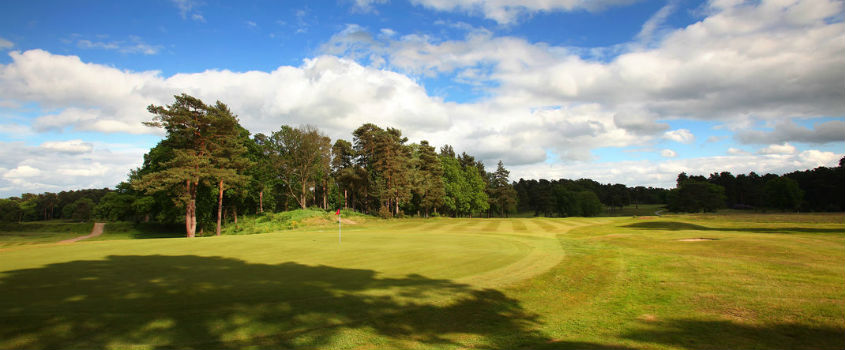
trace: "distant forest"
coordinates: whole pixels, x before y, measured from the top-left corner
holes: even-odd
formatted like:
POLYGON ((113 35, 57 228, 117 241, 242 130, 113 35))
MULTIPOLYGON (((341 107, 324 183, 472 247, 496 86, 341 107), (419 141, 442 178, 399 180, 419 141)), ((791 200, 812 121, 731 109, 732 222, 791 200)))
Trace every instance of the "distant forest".
POLYGON ((164 129, 168 135, 145 155, 143 165, 131 171, 129 178, 112 189, 93 189, 31 194, 0 200, 0 221, 10 222, 58 219, 87 220, 91 219, 148 221, 185 224, 189 236, 204 228, 208 229, 241 215, 313 207, 331 210, 342 208, 387 218, 407 216, 506 217, 517 212, 549 217, 593 216, 630 205, 660 204, 675 212, 713 211, 722 208, 756 210, 845 211, 845 177, 842 159, 836 168, 823 167, 781 175, 714 173, 709 176, 678 174, 676 188, 629 187, 623 184, 604 184, 588 179, 526 180, 510 181, 508 170, 500 160, 493 170, 471 155, 457 152, 447 144, 437 149, 426 141, 410 144, 400 130, 367 123, 353 131, 351 140, 332 140, 316 128, 283 126, 271 134, 251 134, 239 124, 236 117, 223 102, 207 105, 198 99, 184 94, 175 97, 173 105, 148 107, 154 118, 145 125, 164 129))

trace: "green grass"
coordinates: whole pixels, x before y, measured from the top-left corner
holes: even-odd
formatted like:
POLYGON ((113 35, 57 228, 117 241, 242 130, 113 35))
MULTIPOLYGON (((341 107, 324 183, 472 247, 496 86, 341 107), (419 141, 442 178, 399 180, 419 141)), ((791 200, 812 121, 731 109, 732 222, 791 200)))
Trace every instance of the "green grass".
POLYGON ((411 348, 599 348, 603 349, 844 348, 845 334, 845 215, 740 214, 671 216, 651 219, 620 218, 436 219, 373 220, 344 225, 342 244, 335 226, 309 220, 306 226, 272 233, 188 239, 164 239, 83 241, 68 245, 40 245, 0 250, 0 348, 411 348), (710 238, 705 241, 680 241, 691 238, 710 238))
MULTIPOLYGON (((230 235, 255 234, 288 230, 304 227, 337 224, 337 217, 334 211, 327 211, 320 209, 308 208, 310 209, 300 209, 277 213, 265 213, 260 215, 240 217, 238 224, 230 222, 225 225, 222 231, 223 234, 230 235)), ((373 220, 375 218, 350 210, 341 210, 341 217, 347 221, 351 220, 355 223, 359 223, 373 220)))
POLYGON ((51 221, 28 222, 18 223, 0 223, 0 249, 10 247, 25 245, 49 243, 55 243, 67 239, 89 234, 93 227, 93 222, 73 222, 62 220, 53 220, 51 221))

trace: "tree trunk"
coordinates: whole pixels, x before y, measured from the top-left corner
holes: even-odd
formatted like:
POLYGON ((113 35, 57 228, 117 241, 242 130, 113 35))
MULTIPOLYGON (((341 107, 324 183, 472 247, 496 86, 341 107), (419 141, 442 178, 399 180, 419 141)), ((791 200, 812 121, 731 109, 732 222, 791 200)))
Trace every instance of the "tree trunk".
POLYGON ((186 237, 191 238, 195 236, 194 234, 195 224, 193 221, 193 207, 195 203, 195 195, 192 191, 191 186, 191 181, 186 179, 186 190, 188 194, 189 198, 188 202, 186 204, 186 212, 185 216, 186 230, 186 237))
POLYGON ((223 202, 223 196, 224 184, 223 180, 219 180, 219 188, 218 205, 216 235, 219 236, 221 235, 222 221, 221 223, 222 218, 223 202))
POLYGON ((299 199, 299 204, 301 208, 301 209, 305 209, 307 204, 306 202, 307 200, 307 191, 306 193, 307 188, 304 181, 303 181, 301 185, 301 196, 299 199))
POLYGON ((238 220, 237 209, 236 207, 232 207, 234 222, 234 223, 237 227, 238 220))
POLYGON ((323 199, 323 209, 326 210, 327 208, 327 184, 328 186, 327 181, 324 181, 323 191, 322 195, 323 199))
POLYGON ((263 213, 263 191, 262 189, 259 193, 259 213, 263 213))
POLYGON ((344 209, 348 209, 347 192, 346 188, 345 190, 344 188, 344 209))

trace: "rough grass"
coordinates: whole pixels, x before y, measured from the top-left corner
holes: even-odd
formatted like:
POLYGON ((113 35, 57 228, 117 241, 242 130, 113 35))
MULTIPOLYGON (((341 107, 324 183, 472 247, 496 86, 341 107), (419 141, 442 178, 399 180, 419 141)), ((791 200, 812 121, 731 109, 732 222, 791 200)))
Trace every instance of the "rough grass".
POLYGON ((375 220, 345 227, 341 244, 335 225, 318 225, 266 234, 186 239, 110 240, 58 245, 40 245, 0 252, 0 348, 589 348, 700 349, 723 348, 843 348, 845 344, 845 229, 839 216, 764 216, 743 214, 723 216, 697 215, 639 219, 632 218, 436 219, 375 220), (688 242, 679 240, 704 237, 715 240, 688 242))
POLYGON ((18 223, 0 223, 0 248, 34 244, 53 243, 87 234, 90 233, 93 227, 93 222, 74 222, 62 220, 53 220, 51 221, 28 222, 18 223))
MULTIPOLYGON (((308 227, 337 224, 337 217, 334 211, 327 211, 320 209, 311 208, 307 209, 300 209, 277 213, 266 213, 258 215, 241 217, 237 224, 230 222, 225 225, 222 231, 223 234, 232 235, 253 234, 273 232, 308 227)), ((375 218, 349 210, 341 210, 341 217, 349 224, 351 219, 355 223, 373 220, 375 218)))

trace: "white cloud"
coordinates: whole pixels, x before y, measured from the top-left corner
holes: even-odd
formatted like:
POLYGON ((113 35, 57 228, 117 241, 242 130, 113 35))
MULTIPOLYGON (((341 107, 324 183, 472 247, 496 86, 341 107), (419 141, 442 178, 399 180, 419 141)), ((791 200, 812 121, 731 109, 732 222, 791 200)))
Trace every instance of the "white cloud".
POLYGON ((750 153, 746 151, 736 148, 730 147, 729 149, 728 147, 727 153, 730 155, 749 155, 750 153))
POLYGON ((366 13, 374 11, 374 5, 379 4, 384 4, 388 2, 388 0, 354 0, 354 9, 366 13))
POLYGON ((664 132, 663 138, 680 143, 685 143, 687 144, 692 142, 695 140, 695 136, 687 129, 679 129, 675 130, 664 132))
POLYGON ((681 172, 685 172, 689 175, 707 175, 716 172, 728 171, 734 174, 746 174, 753 171, 759 174, 771 173, 782 174, 798 170, 812 169, 820 166, 835 167, 843 154, 813 150, 809 150, 798 154, 786 155, 762 155, 742 154, 726 156, 663 160, 659 162, 651 161, 630 161, 599 163, 581 163, 530 165, 508 167, 511 172, 511 179, 516 180, 520 178, 541 178, 552 179, 567 178, 571 179, 588 178, 604 183, 623 183, 629 186, 647 186, 669 188, 674 188, 677 175, 681 172))
POLYGON ((641 31, 637 34, 637 38, 641 43, 648 44, 652 42, 655 38, 655 36, 659 36, 665 21, 676 9, 678 4, 677 0, 671 0, 643 24, 641 31))
POLYGON ((205 22, 205 19, 202 15, 197 9, 205 4, 201 1, 193 0, 171 0, 174 5, 179 9, 180 15, 183 19, 187 19, 189 15, 192 20, 200 22, 205 22))
MULTIPOLYGON (((709 16, 684 28, 674 30, 660 29, 659 24, 672 8, 670 4, 645 25, 641 36, 659 37, 658 41, 645 46, 638 43, 621 46, 612 56, 600 61, 582 57, 583 49, 555 46, 514 37, 494 37, 491 32, 481 29, 471 30, 463 40, 440 40, 432 36, 413 34, 372 43, 373 35, 352 45, 353 37, 346 37, 347 45, 357 50, 383 55, 388 66, 413 74, 431 76, 474 69, 473 73, 488 72, 483 76, 475 75, 476 79, 493 82, 489 95, 510 102, 538 106, 572 103, 600 103, 608 108, 647 111, 653 120, 687 118, 736 122, 741 119, 755 118, 774 120, 790 117, 839 116, 845 114, 845 91, 841 83, 845 68, 840 61, 845 48, 845 25, 841 20, 828 20, 842 14, 842 2, 833 0, 787 0, 782 2, 712 2, 707 9, 709 16)), ((480 2, 431 2, 431 6, 447 10, 460 9, 467 6, 483 6, 480 2)))
POLYGON ((774 144, 764 148, 757 152, 764 155, 789 155, 794 154, 798 151, 796 148, 788 143, 785 143, 781 145, 774 144))
POLYGON ((19 195, 26 192, 35 193, 76 189, 112 187, 125 180, 130 169, 140 166, 143 160, 143 154, 148 150, 137 148, 129 148, 119 145, 99 144, 95 148, 88 143, 77 140, 46 142, 40 146, 28 146, 21 142, 8 142, 0 141, 0 198, 19 195), (90 151, 85 151, 86 147, 91 147, 90 151))
POLYGON ((670 149, 663 149, 660 153, 662 157, 667 158, 672 158, 677 157, 678 153, 670 149))
POLYGON ((128 40, 119 40, 106 42, 100 41, 93 41, 85 39, 77 39, 77 46, 84 49, 100 49, 117 51, 122 53, 133 54, 139 53, 146 55, 156 55, 163 47, 159 45, 153 45, 145 43, 139 36, 130 36, 128 40))
MULTIPOLYGON (((595 159, 590 151, 598 147, 652 146, 662 138, 684 143, 694 142, 694 134, 688 129, 669 130, 668 121, 693 118, 750 125, 759 120, 775 126, 772 132, 740 133, 735 137, 766 146, 800 142, 834 142, 843 122, 836 120, 809 129, 792 125, 789 118, 845 115, 845 90, 840 82, 845 70, 840 60, 845 49, 845 27, 840 19, 829 20, 842 12, 841 2, 820 0, 732 4, 724 1, 710 4, 708 17, 685 28, 669 32, 661 24, 666 12, 656 13, 641 32, 653 39, 651 45, 623 46, 618 56, 593 61, 576 49, 529 42, 517 37, 498 37, 484 28, 468 28, 465 39, 444 41, 424 34, 401 35, 391 30, 370 34, 366 28, 350 24, 322 47, 329 54, 308 59, 298 66, 281 66, 271 72, 214 70, 166 77, 155 71, 133 72, 40 50, 10 53, 11 62, 0 65, 0 96, 24 116, 23 106, 36 104, 42 112, 31 124, 34 130, 74 130, 104 132, 161 133, 140 125, 151 118, 145 107, 170 103, 174 94, 186 92, 209 102, 219 99, 229 105, 249 131, 269 133, 283 125, 314 124, 334 138, 351 138, 350 131, 366 122, 402 129, 413 142, 425 139, 438 146, 448 143, 493 165, 499 158, 523 176, 552 178, 581 177, 633 184, 673 184, 678 171, 708 173, 710 165, 695 162, 713 162, 712 171, 746 169, 760 172, 816 166, 837 157, 829 152, 796 150, 792 153, 749 154, 738 149, 728 149, 729 156, 686 160, 674 158, 663 162, 581 163, 595 159), (452 103, 430 95, 412 76, 453 74, 485 91, 487 96, 471 103, 452 103), (369 67, 354 61, 370 61, 369 67)), ((103 172, 97 167, 46 167, 21 161, 0 165, 1 169, 15 169, 23 165, 38 169, 61 169, 62 174, 80 176, 103 172)), ((499 10, 525 14, 540 11, 559 11, 562 1, 543 8, 541 2, 525 2, 521 8, 499 10)), ((466 2, 451 6, 443 1, 444 10, 477 11, 487 16, 486 10, 466 2)), ((184 17, 198 15, 194 1, 176 1, 184 17)), ((100 164, 114 172, 117 163, 96 158, 83 164, 100 164)), ((33 183, 63 185, 63 179, 45 177, 33 183)), ((307 28, 305 10, 297 11, 298 28, 307 28)), ((99 145, 84 155, 102 156, 99 145)), ((585 7, 586 2, 570 1, 572 9, 585 7)))
POLYGON ((40 147, 46 150, 50 151, 54 151, 62 153, 72 154, 89 153, 93 150, 93 144, 86 142, 76 139, 78 140, 60 141, 55 141, 45 142, 40 145, 40 147))
POLYGON ((33 134, 32 128, 28 126, 15 123, 9 123, 7 124, 0 124, 0 134, 4 135, 8 138, 19 138, 29 136, 33 134))
POLYGON ((0 37, 0 50, 13 48, 12 47, 14 46, 14 43, 2 37, 0 37))
MULTIPOLYGON (((603 10, 608 7, 631 4, 639 0, 412 0, 412 3, 441 11, 454 11, 467 12, 471 14, 479 14, 500 24, 511 24, 517 21, 522 17, 538 12, 572 11, 583 10, 594 12, 603 10)), ((367 0, 358 0, 367 2, 367 0)))
POLYGON ((20 165, 15 168, 4 173, 3 176, 5 178, 25 178, 37 176, 42 174, 42 170, 26 165, 20 165))

